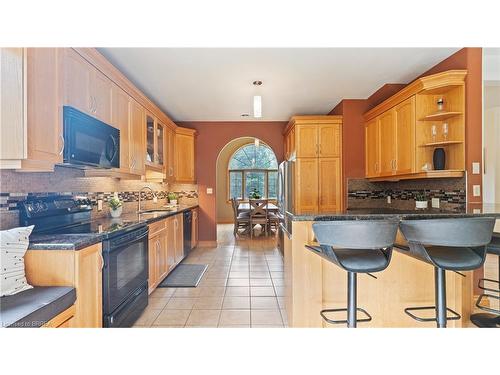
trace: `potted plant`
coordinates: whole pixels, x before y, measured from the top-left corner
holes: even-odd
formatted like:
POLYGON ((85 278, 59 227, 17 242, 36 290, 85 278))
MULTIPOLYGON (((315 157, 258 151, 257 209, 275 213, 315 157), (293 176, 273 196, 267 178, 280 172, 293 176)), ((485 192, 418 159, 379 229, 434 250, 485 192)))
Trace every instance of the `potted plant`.
POLYGON ((169 201, 169 203, 173 205, 177 205, 178 203, 178 195, 173 192, 169 192, 167 195, 167 197, 169 201))
POLYGON ((424 192, 419 192, 415 194, 415 198, 416 208, 419 209, 427 209, 428 207, 428 202, 424 192))
POLYGON ((249 194, 249 198, 252 199, 260 199, 261 197, 261 196, 259 192, 255 187, 252 192, 249 194))
POLYGON ((118 197, 119 196, 113 196, 108 202, 108 204, 110 208, 110 213, 113 218, 117 218, 121 216, 122 212, 123 205, 121 201, 118 197))

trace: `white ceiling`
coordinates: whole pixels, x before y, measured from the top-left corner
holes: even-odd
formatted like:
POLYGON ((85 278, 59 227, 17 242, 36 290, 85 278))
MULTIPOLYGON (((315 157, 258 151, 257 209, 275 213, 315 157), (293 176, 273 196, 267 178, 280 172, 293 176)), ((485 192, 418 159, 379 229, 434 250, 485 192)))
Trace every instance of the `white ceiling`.
POLYGON ((100 52, 105 56, 175 121, 255 121, 253 117, 240 117, 244 112, 252 115, 253 95, 258 94, 262 95, 263 116, 261 120, 286 121, 294 114, 326 114, 342 99, 366 98, 385 83, 407 83, 459 49, 457 48, 236 48, 99 48, 100 52), (264 84, 257 89, 251 84, 255 80, 262 80, 264 84))

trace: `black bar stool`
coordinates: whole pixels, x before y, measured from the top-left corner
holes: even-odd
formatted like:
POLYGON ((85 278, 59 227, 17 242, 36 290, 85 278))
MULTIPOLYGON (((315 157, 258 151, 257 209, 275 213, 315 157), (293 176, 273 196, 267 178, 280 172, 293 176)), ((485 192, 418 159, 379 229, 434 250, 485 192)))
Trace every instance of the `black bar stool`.
POLYGON ((480 313, 472 314, 470 320, 477 326, 481 328, 500 328, 500 309, 496 309, 485 306, 480 302, 486 297, 493 299, 500 300, 500 237, 500 233, 495 233, 492 238, 492 241, 487 245, 486 250, 488 254, 498 255, 499 276, 499 280, 487 279, 483 278, 479 280, 478 287, 486 292, 481 294, 477 300, 476 305, 478 308, 488 312, 489 313, 480 313), (485 282, 499 285, 496 289, 492 288, 486 287, 485 282))
POLYGON ((347 271, 348 280, 347 295, 347 308, 322 310, 320 313, 325 321, 335 324, 346 324, 350 328, 355 328, 358 322, 366 322, 372 319, 369 313, 363 309, 357 307, 357 274, 382 271, 389 265, 392 254, 392 249, 398 228, 399 220, 349 220, 342 221, 315 222, 312 226, 317 240, 321 246, 305 246, 310 250, 347 271), (333 320, 326 317, 325 313, 347 311, 347 320, 333 320), (365 314, 367 318, 357 319, 358 310, 365 314))
POLYGON ((482 267, 486 257, 486 246, 491 240, 495 218, 481 217, 466 218, 437 219, 423 220, 402 220, 399 226, 409 245, 409 252, 404 253, 434 266, 435 274, 435 306, 406 308, 405 313, 417 321, 423 322, 436 321, 438 328, 445 328, 448 320, 457 320, 461 318, 460 314, 446 307, 446 284, 445 271, 469 271, 482 267), (434 309, 436 313, 436 318, 424 318, 414 315, 413 311, 425 310, 434 309), (447 316, 448 311, 453 316, 447 316))

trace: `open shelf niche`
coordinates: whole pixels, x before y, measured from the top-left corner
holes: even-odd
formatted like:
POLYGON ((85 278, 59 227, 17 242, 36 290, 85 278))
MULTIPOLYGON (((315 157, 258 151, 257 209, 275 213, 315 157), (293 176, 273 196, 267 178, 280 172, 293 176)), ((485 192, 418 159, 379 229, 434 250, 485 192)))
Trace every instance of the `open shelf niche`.
POLYGON ((416 128, 416 165, 417 173, 423 172, 422 167, 426 164, 433 166, 433 153, 435 149, 440 147, 444 149, 446 157, 445 167, 445 171, 430 171, 437 175, 442 174, 447 171, 465 171, 465 84, 463 82, 459 84, 446 85, 439 87, 435 87, 430 90, 423 90, 416 95, 416 117, 417 121, 416 128), (440 110, 437 103, 439 99, 443 99, 444 103, 442 109, 440 110), (448 130, 448 135, 444 134, 446 126, 448 130), (433 126, 436 130, 433 136, 433 126))

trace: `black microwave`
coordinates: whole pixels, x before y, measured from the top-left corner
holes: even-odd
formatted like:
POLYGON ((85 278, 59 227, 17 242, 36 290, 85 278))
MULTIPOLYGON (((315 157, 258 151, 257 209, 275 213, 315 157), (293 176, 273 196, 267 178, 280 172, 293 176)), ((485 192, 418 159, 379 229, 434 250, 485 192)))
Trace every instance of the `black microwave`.
POLYGON ((63 106, 63 113, 64 150, 63 157, 65 163, 77 166, 100 168, 120 168, 120 131, 113 127, 74 108, 69 106, 63 106))

